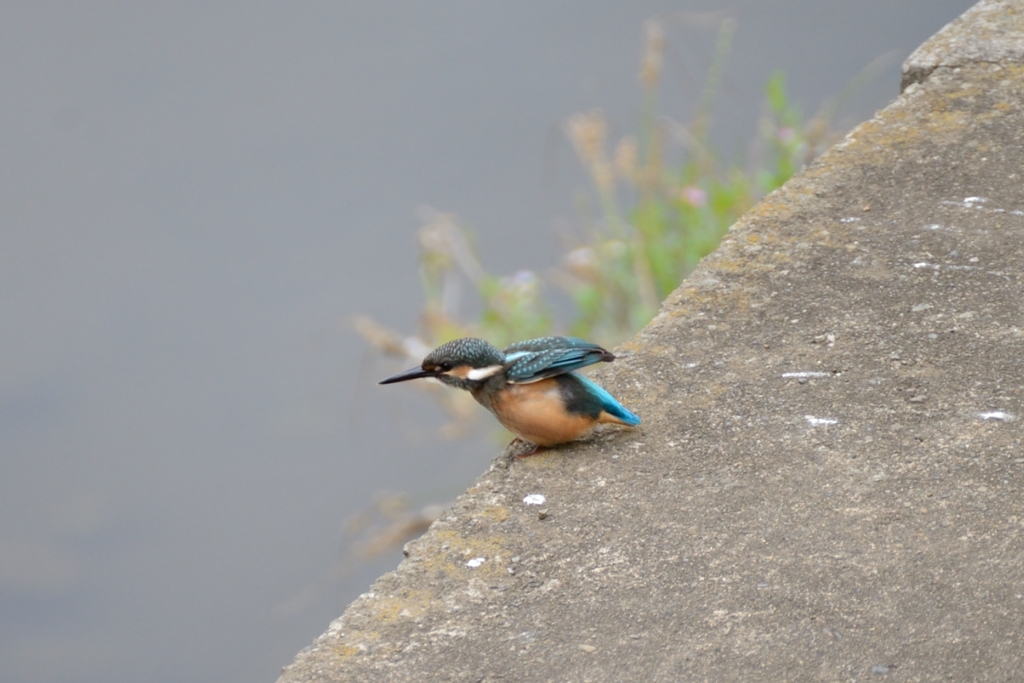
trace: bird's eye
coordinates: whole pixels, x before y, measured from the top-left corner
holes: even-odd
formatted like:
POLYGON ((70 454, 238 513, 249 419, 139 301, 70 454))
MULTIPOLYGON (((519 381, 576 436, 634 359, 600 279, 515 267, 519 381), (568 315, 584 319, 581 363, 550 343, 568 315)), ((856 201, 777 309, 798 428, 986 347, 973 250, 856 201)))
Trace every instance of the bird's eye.
POLYGON ((442 363, 437 366, 438 370, 443 373, 449 372, 453 366, 449 363, 442 363))

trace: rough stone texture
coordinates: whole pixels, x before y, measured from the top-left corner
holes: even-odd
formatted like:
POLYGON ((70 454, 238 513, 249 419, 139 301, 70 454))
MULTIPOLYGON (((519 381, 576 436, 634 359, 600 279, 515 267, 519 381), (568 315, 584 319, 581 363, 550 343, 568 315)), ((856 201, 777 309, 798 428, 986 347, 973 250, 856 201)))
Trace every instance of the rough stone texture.
MULTIPOLYGON (((1024 237, 1024 66, 1002 58, 959 61, 956 69, 937 68, 736 224, 722 244, 665 303, 662 312, 600 377, 645 423, 635 432, 608 430, 589 442, 510 462, 501 458, 422 538, 407 545, 407 560, 383 577, 283 673, 280 681, 773 681, 810 680, 1005 681, 1024 675, 1024 237), (523 502, 530 493, 546 497, 542 506, 523 502)), ((914 54, 973 54, 970 40, 1021 34, 1021 3, 984 2, 914 54)))
POLYGON ((983 62, 993 64, 1021 63, 1024 59, 1024 3, 1019 0, 983 0, 946 26, 919 48, 904 62, 903 69, 902 88, 924 81, 939 66, 954 68, 983 62))

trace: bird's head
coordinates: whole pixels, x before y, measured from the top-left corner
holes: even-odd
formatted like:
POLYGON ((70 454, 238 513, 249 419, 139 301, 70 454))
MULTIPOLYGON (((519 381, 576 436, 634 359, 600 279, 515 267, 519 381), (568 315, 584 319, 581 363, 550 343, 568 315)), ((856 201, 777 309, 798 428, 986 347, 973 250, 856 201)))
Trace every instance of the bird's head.
POLYGON ((420 378, 435 378, 448 385, 458 388, 469 390, 480 387, 489 379, 501 373, 504 369, 505 356, 502 352, 484 340, 473 338, 462 338, 444 344, 427 355, 420 367, 416 367, 384 379, 378 384, 390 384, 420 378))

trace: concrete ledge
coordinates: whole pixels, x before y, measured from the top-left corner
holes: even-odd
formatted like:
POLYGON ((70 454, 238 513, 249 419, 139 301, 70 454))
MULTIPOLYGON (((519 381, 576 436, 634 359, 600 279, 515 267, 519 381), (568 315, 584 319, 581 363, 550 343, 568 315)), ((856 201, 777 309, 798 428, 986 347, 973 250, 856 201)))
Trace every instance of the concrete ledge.
POLYGON ((888 674, 895 680, 1013 680, 1024 668, 1024 254, 1024 70, 1011 45, 992 60, 960 57, 992 53, 991 36, 1021 36, 1021 2, 983 2, 926 44, 919 62, 959 67, 937 68, 736 224, 722 244, 665 303, 662 311, 601 378, 645 423, 637 432, 605 432, 587 443, 513 462, 498 459, 447 515, 406 549, 407 559, 360 598, 284 671, 280 681, 507 681, 860 680, 888 674))
POLYGON ((1024 63, 1024 4, 1019 0, 983 0, 949 24, 916 50, 904 63, 901 89, 906 89, 910 84, 922 82, 938 67, 956 68, 972 64, 986 63, 1007 65, 1024 63))

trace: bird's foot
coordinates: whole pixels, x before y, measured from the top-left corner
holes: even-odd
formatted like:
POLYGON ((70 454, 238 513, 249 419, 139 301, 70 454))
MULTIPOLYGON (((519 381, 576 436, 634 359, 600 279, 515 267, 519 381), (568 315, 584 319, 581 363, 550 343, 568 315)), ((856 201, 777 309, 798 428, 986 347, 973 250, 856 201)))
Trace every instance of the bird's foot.
MULTIPOLYGON (((545 449, 544 447, 532 443, 533 447, 531 450, 513 455, 512 459, 524 458, 538 453, 545 449)), ((530 444, 530 442, 527 442, 520 438, 517 437, 511 441, 508 448, 511 448, 520 444, 530 444)))

